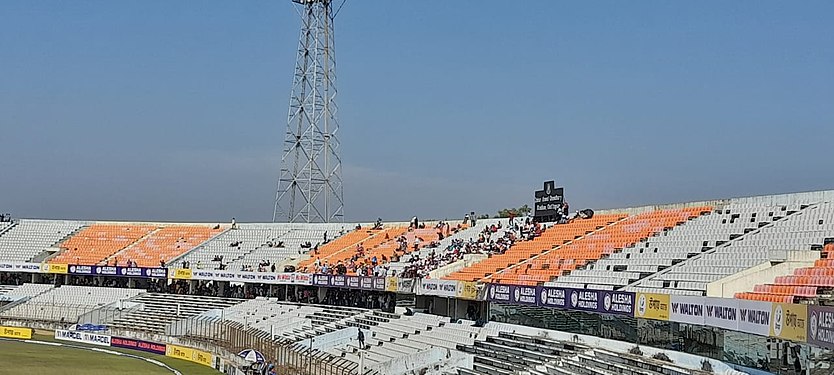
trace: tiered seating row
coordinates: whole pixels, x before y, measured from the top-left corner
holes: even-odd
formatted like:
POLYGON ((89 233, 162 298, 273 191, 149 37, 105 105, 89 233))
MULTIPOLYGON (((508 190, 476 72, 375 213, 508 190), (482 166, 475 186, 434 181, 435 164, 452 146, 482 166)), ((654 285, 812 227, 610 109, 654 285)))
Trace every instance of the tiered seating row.
POLYGON ((710 211, 712 207, 689 207, 675 210, 664 210, 652 211, 632 216, 557 248, 514 268, 492 277, 493 280, 516 284, 534 284, 549 281, 572 271, 579 267, 613 253, 663 231, 682 224, 688 220, 710 211))
POLYGON ((586 220, 576 220, 566 224, 552 225, 544 230, 541 235, 530 241, 518 241, 503 254, 489 256, 491 257, 446 277, 451 280, 474 281, 484 279, 488 276, 538 255, 588 234, 625 218, 625 214, 619 215, 598 215, 586 220))
POLYGON ((128 300, 140 294, 142 290, 115 288, 74 286, 67 285, 51 289, 37 295, 21 304, 12 307, 2 312, 0 316, 11 318, 18 318, 31 320, 58 321, 70 323, 75 323, 80 316, 99 308, 120 301, 128 300))
POLYGON ((44 220, 35 220, 21 219, 13 226, 0 235, 0 259, 7 261, 13 261, 26 262, 43 253, 87 223, 72 221, 44 220))
MULTIPOLYGON (((59 245, 64 251, 49 261, 53 263, 73 264, 86 265, 98 265, 116 253, 133 244, 158 228, 152 225, 110 224, 93 224, 83 229, 59 245)), ((121 266, 126 263, 127 259, 123 259, 121 266)))

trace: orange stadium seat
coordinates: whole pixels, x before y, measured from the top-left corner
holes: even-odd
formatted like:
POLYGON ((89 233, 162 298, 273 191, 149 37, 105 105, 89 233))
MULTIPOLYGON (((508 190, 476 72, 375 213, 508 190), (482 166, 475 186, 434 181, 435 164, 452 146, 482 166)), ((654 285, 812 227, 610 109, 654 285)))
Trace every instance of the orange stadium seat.
MULTIPOLYGON (((524 261, 581 237, 625 218, 626 214, 614 214, 612 215, 597 215, 590 219, 573 221, 567 224, 554 225, 543 231, 541 236, 537 237, 531 241, 525 241, 517 242, 503 254, 493 255, 486 259, 462 270, 448 275, 445 279, 468 281, 477 281, 506 268, 524 261)), ((533 283, 533 280, 545 280, 546 276, 533 274, 523 280, 533 283)))
POLYGON ((536 285, 569 273, 574 270, 658 233, 666 229, 674 227, 711 210, 711 207, 690 207, 680 209, 651 211, 622 219, 574 241, 557 247, 541 255, 480 280, 487 282, 497 282, 526 285, 536 285))
POLYGON ((96 265, 125 248, 133 244, 158 228, 156 226, 148 225, 114 224, 94 224, 83 229, 59 245, 62 250, 57 256, 51 259, 49 263, 58 263, 88 265, 96 265))
POLYGON ((222 229, 214 229, 210 226, 188 225, 176 225, 162 228, 148 236, 134 245, 117 254, 120 264, 132 259, 140 267, 160 267, 160 261, 168 262, 172 259, 194 248, 222 231, 222 229))
POLYGON ((360 229, 348 233, 322 246, 318 250, 318 255, 315 255, 310 252, 311 258, 303 261, 299 263, 299 268, 302 269, 314 263, 317 257, 323 261, 325 260, 329 260, 331 256, 346 251, 350 251, 354 250, 356 245, 361 243, 376 235, 384 232, 380 230, 360 229))

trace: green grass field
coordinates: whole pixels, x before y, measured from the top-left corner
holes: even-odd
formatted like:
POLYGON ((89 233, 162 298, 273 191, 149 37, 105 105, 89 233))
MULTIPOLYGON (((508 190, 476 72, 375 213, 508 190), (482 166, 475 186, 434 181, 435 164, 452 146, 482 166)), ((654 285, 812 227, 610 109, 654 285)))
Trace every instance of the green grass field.
MULTIPOLYGON (((0 341, 0 363, 4 364, 0 369, 0 375, 13 374, 99 375, 122 374, 142 374, 155 375, 172 374, 168 370, 150 363, 138 359, 95 352, 89 350, 20 342, 0 341)), ((201 365, 164 356, 136 351, 113 348, 102 348, 157 360, 188 375, 216 375, 220 373, 215 370, 201 365)), ((53 337, 37 335, 32 339, 42 341, 55 341, 53 337)), ((66 344, 84 346, 79 344, 63 342, 66 344)))

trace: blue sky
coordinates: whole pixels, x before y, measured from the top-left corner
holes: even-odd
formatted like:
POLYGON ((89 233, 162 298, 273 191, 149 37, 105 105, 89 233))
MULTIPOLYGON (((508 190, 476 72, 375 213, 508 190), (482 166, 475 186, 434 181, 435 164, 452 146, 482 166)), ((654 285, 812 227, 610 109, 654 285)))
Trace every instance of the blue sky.
MULTIPOLYGON (((532 202, 532 193, 548 178, 564 186, 572 208, 600 208, 834 188, 834 3, 829 1, 575 2, 547 1, 408 1, 354 0, 347 3, 337 18, 338 81, 347 220, 459 217, 471 210, 486 212, 532 202)), ((289 0, 251 1, 208 0, 74 1, 0 0, 0 210, 24 217, 198 221, 270 221, 300 23, 289 0)))

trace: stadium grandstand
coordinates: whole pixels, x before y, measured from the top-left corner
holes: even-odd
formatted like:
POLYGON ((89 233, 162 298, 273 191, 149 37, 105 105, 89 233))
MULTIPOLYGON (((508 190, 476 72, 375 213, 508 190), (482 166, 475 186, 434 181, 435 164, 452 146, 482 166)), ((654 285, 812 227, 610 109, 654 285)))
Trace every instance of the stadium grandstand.
POLYGON ((547 223, 528 217, 336 224, 208 223, 139 223, 14 219, 0 226, 0 315, 4 327, 27 327, 63 330, 88 325, 99 327, 98 335, 166 345, 185 345, 211 354, 212 364, 252 370, 234 354, 253 347, 284 373, 509 375, 514 374, 665 374, 740 373, 829 374, 834 342, 833 316, 834 262, 834 190, 597 211, 592 215, 569 215, 547 223), (296 372, 305 366, 316 371, 296 372))

